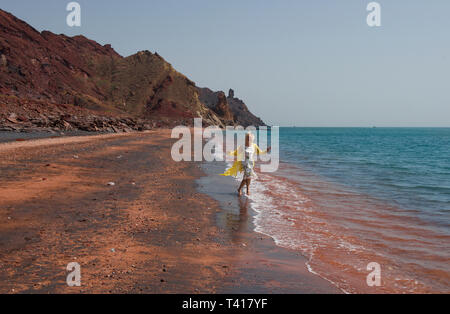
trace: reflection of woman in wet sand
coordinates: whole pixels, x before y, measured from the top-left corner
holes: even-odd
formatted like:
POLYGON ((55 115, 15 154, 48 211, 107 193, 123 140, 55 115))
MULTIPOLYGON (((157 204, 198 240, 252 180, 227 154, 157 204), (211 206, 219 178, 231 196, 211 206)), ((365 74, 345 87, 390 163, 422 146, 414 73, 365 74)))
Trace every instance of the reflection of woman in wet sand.
POLYGON ((246 184, 246 189, 247 195, 250 195, 249 188, 251 181, 251 179, 255 179, 257 177, 254 169, 254 156, 256 155, 263 154, 270 151, 270 147, 265 151, 261 150, 256 143, 253 143, 254 137, 253 133, 247 133, 245 139, 245 148, 240 147, 236 150, 230 153, 230 155, 237 156, 237 159, 234 163, 231 168, 227 169, 222 175, 227 176, 234 176, 236 177, 238 173, 243 172, 243 178, 241 183, 238 189, 238 195, 241 196, 242 194, 242 189, 246 184))

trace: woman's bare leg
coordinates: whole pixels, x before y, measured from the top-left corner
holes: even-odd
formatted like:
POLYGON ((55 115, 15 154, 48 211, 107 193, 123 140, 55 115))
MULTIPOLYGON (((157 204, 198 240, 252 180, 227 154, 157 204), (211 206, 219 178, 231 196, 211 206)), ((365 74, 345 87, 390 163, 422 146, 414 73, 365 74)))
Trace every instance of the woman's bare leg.
POLYGON ((249 188, 251 181, 251 179, 246 179, 246 183, 247 195, 250 195, 249 188))
POLYGON ((246 179, 243 179, 238 189, 238 195, 241 196, 242 194, 241 190, 242 190, 243 187, 246 182, 246 179))

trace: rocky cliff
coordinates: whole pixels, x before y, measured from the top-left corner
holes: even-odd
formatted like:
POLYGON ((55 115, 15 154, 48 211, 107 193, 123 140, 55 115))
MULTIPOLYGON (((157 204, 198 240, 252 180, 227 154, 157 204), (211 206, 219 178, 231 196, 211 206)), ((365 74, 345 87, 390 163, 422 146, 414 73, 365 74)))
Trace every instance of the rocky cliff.
POLYGON ((233 113, 235 119, 235 123, 239 125, 246 126, 250 125, 257 126, 265 126, 266 124, 258 117, 251 113, 245 103, 241 99, 234 97, 234 91, 230 88, 227 100, 230 108, 233 113))
POLYGON ((198 88, 200 101, 206 106, 215 112, 220 114, 221 117, 226 117, 230 121, 228 124, 240 125, 246 127, 251 125, 256 126, 265 126, 266 124, 262 120, 251 113, 244 102, 234 96, 234 90, 230 89, 227 98, 222 90, 215 92, 208 88, 198 88))
MULTIPOLYGON (((169 126, 179 124, 192 124, 192 117, 202 117, 206 125, 212 124, 221 126, 236 123, 236 113, 229 104, 228 98, 221 94, 213 107, 204 104, 199 98, 199 90, 191 80, 177 71, 157 53, 143 51, 128 57, 122 57, 109 45, 101 45, 82 36, 68 37, 64 35, 57 35, 47 31, 39 32, 23 21, 0 9, 0 97, 0 124, 22 123, 21 119, 7 119, 11 114, 25 102, 29 112, 21 111, 19 115, 30 123, 50 114, 55 107, 45 105, 66 105, 56 110, 61 113, 61 108, 67 108, 67 115, 75 114, 79 117, 93 115, 110 119, 111 125, 115 124, 116 119, 125 119, 121 124, 126 124, 129 118, 136 122, 130 128, 146 128, 150 126, 169 126), (35 116, 34 107, 39 108, 39 115, 35 116)), ((53 125, 63 124, 70 128, 79 128, 70 116, 64 118, 65 123, 53 123, 53 125)), ((103 123, 92 123, 98 130, 103 123)), ((45 120, 33 125, 46 125, 45 120)), ((119 130, 123 126, 118 124, 119 130)))

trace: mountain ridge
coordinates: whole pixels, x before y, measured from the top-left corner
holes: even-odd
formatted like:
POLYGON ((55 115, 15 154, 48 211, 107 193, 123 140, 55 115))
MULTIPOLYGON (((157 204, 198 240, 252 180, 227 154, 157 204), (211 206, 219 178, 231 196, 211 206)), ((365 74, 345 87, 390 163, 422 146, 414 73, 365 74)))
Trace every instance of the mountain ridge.
MULTIPOLYGON (((193 81, 175 69, 159 55, 146 50, 127 57, 120 56, 110 45, 102 45, 81 35, 70 37, 63 34, 58 35, 48 31, 39 32, 31 26, 7 12, 0 9, 0 93, 8 98, 8 106, 12 109, 14 104, 19 107, 21 102, 26 101, 29 108, 35 102, 40 102, 39 107, 43 116, 48 114, 42 106, 42 101, 51 104, 72 105, 80 109, 86 109, 86 115, 96 111, 97 115, 126 116, 144 121, 139 124, 141 129, 148 125, 170 126, 180 124, 191 125, 194 117, 201 117, 206 125, 217 125, 223 127, 227 125, 235 125, 239 121, 251 121, 237 118, 226 98, 222 94, 217 108, 210 108, 201 101, 199 89, 193 81)), ((6 118, 7 110, 0 110, 5 113, 2 117, 3 123, 9 123, 6 118)), ((78 128, 74 125, 66 121, 71 127, 78 128)), ((68 112, 72 109, 69 105, 68 112)))

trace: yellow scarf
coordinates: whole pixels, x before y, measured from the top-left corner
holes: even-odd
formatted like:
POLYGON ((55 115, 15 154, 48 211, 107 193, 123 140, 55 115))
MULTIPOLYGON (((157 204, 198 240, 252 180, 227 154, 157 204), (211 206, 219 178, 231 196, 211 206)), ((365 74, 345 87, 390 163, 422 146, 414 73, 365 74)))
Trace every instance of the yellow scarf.
MULTIPOLYGON (((227 153, 231 156, 237 156, 237 159, 238 160, 234 161, 233 165, 222 174, 219 175, 226 176, 232 176, 237 177, 237 175, 241 172, 243 172, 242 160, 244 159, 244 150, 239 147, 238 149, 229 153, 227 153)), ((253 143, 252 145, 253 145, 255 152, 257 155, 264 154, 268 151, 263 151, 259 148, 257 144, 253 143)), ((253 160, 253 164, 254 166, 254 162, 253 160)))

